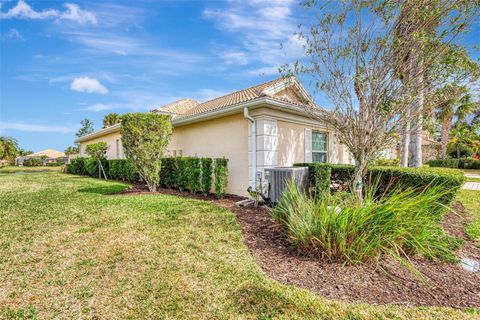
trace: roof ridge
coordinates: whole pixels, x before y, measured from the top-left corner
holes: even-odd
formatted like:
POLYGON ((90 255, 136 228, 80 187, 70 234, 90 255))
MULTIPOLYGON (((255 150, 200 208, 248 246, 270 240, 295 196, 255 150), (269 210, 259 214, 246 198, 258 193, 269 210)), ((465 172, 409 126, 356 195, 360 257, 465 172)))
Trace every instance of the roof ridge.
POLYGON ((227 96, 233 95, 237 93, 239 93, 243 91, 253 90, 256 93, 261 94, 263 90, 256 91, 255 88, 261 86, 267 85, 274 82, 278 81, 285 78, 282 76, 281 76, 274 79, 261 83, 245 88, 231 92, 215 98, 199 103, 199 105, 200 105, 223 98, 227 96))

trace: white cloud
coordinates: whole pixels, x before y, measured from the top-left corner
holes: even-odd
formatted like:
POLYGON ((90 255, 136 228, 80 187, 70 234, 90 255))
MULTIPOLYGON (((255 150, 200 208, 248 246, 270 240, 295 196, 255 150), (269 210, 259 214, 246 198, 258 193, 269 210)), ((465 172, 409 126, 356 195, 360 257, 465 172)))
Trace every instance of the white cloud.
MULTIPOLYGON (((302 44, 294 34, 299 22, 293 13, 292 7, 299 2, 290 0, 278 1, 255 0, 243 1, 229 1, 229 6, 222 8, 208 9, 204 10, 204 16, 215 21, 219 29, 232 35, 232 39, 237 42, 236 47, 241 46, 242 50, 238 50, 234 52, 242 52, 240 59, 236 63, 245 62, 244 64, 259 63, 261 70, 253 70, 246 73, 251 74, 260 71, 264 74, 274 74, 273 70, 278 74, 278 67, 299 58, 303 52, 302 44)), ((231 52, 227 50, 221 56, 226 64, 235 63, 231 56, 227 54, 231 52)))
POLYGON ((97 20, 94 14, 89 11, 81 9, 77 4, 69 3, 64 4, 66 11, 59 11, 55 9, 47 9, 40 11, 36 11, 24 0, 19 0, 16 5, 5 12, 0 13, 0 19, 21 18, 39 20, 54 18, 60 20, 73 21, 82 24, 90 24, 97 25, 97 20))
POLYGON ((240 51, 228 51, 220 54, 225 63, 230 64, 232 64, 245 65, 249 63, 249 59, 248 55, 244 52, 240 51))
POLYGON ((111 104, 97 103, 96 104, 88 106, 85 108, 81 109, 81 110, 97 112, 108 110, 116 109, 118 107, 116 106, 111 104))
POLYGON ((6 40, 11 39, 23 41, 24 39, 23 37, 17 29, 11 28, 6 34, 2 36, 2 39, 6 40))
POLYGON ((62 133, 68 133, 75 132, 76 128, 69 126, 70 127, 65 126, 45 125, 33 124, 21 122, 0 122, 0 129, 3 130, 25 131, 30 132, 39 132, 62 133))
POLYGON ((84 92, 91 93, 97 93, 104 94, 108 93, 108 89, 103 85, 96 79, 87 77, 82 77, 78 78, 75 78, 72 82, 70 88, 74 91, 84 92))

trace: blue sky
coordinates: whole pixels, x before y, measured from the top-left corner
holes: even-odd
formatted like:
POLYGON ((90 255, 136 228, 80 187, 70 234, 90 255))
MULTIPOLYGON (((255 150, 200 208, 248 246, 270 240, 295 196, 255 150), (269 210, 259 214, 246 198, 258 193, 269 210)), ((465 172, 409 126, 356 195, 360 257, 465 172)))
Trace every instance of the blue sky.
POLYGON ((192 98, 202 101, 239 89, 278 77, 278 66, 295 60, 302 52, 301 45, 293 34, 302 16, 297 0, 161 1, 69 1, 1 0, 0 36, 1 80, 0 85, 0 134, 12 136, 18 139, 22 148, 36 151, 48 148, 63 150, 73 142, 81 120, 86 117, 94 121, 96 129, 100 128, 103 116, 110 112, 146 111, 181 98, 192 98))

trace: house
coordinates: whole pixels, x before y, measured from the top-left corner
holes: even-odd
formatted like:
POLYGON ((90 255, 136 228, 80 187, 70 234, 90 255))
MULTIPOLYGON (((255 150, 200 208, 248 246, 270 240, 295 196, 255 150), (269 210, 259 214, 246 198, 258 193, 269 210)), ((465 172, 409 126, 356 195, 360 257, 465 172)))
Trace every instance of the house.
POLYGON ((52 149, 48 149, 30 154, 25 156, 21 156, 16 158, 16 164, 18 165, 22 165, 25 160, 34 158, 38 159, 42 159, 43 165, 45 165, 48 163, 64 162, 65 163, 67 161, 68 157, 66 157, 65 153, 52 149))
MULTIPOLYGON (((265 167, 288 166, 300 162, 353 163, 346 146, 338 143, 334 132, 324 123, 311 119, 305 110, 314 103, 296 78, 279 78, 274 80, 232 93, 201 103, 191 99, 183 99, 150 111, 172 115, 173 132, 171 141, 168 147, 168 156, 224 157, 229 159, 229 181, 228 192, 244 196, 249 185, 254 185, 256 175, 263 175, 265 167)), ((121 142, 120 123, 81 137, 74 141, 80 145, 80 155, 86 156, 86 145, 102 141, 106 142, 108 147, 107 156, 110 159, 124 158, 121 142)))

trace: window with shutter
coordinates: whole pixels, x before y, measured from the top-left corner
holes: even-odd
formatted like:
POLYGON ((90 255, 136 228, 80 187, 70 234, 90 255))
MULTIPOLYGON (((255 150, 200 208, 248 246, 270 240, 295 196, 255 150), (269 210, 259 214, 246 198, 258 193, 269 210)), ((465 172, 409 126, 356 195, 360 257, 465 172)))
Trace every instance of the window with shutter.
POLYGON ((327 134, 316 131, 312 131, 312 162, 323 162, 321 163, 327 162, 328 157, 328 153, 327 134))
POLYGON ((310 129, 305 129, 305 139, 304 143, 305 155, 305 162, 308 163, 312 162, 312 130, 310 129))

